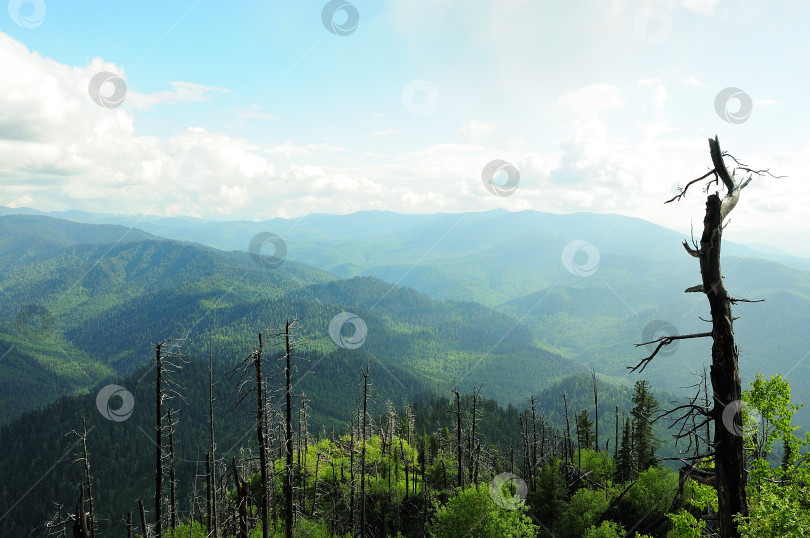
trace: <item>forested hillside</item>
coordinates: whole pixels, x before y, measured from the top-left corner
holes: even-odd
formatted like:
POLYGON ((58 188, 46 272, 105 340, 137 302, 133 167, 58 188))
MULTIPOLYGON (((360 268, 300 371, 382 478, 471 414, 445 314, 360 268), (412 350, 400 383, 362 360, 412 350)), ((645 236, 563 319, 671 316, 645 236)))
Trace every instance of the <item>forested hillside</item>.
POLYGON ((152 343, 171 337, 187 338, 184 348, 190 355, 207 353, 209 327, 214 354, 223 361, 234 361, 260 330, 278 325, 291 315, 302 316, 302 335, 310 349, 328 352, 337 348, 329 334, 329 322, 342 311, 350 311, 363 318, 369 331, 362 350, 389 367, 407 367, 415 375, 450 384, 456 378, 462 388, 476 382, 486 382, 485 394, 505 402, 518 402, 543 384, 582 369, 573 363, 542 348, 530 332, 515 319, 478 304, 437 301, 409 289, 392 286, 370 277, 341 281, 316 269, 289 262, 273 268, 260 265, 245 253, 227 253, 196 245, 156 239, 93 244, 90 239, 107 240, 117 232, 130 236, 127 229, 101 232, 106 226, 80 225, 87 243, 78 245, 60 235, 51 234, 51 218, 6 216, 0 222, 11 226, 23 218, 32 257, 16 255, 29 249, 11 249, 0 272, 1 299, 4 315, 0 320, 0 332, 7 360, 0 364, 0 384, 9 388, 0 397, 3 422, 60 394, 79 393, 106 377, 128 373, 147 362, 152 343), (38 364, 30 386, 23 390, 13 382, 33 367, 38 364))

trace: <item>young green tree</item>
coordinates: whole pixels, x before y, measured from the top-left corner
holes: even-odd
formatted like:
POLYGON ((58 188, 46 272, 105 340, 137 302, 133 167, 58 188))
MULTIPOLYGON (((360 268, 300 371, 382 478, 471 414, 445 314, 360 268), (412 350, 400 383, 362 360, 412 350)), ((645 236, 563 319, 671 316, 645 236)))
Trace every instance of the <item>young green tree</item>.
POLYGON ((640 380, 635 383, 635 390, 632 398, 633 408, 631 412, 634 426, 633 441, 635 468, 636 473, 640 473, 648 468, 657 465, 656 451, 661 442, 653 434, 652 422, 654 414, 659 410, 659 404, 651 392, 649 384, 646 380, 640 380))
MULTIPOLYGON (((459 538, 473 536, 485 538, 522 537, 532 537, 537 535, 538 529, 527 515, 525 506, 520 506, 515 509, 504 508, 494 501, 502 495, 508 498, 513 495, 509 492, 492 492, 490 484, 476 485, 472 484, 463 490, 444 505, 436 505, 434 521, 429 528, 430 536, 438 538, 459 538)), ((508 482, 504 487, 509 488, 508 482)))
POLYGON ((635 469, 631 435, 631 426, 629 418, 625 418, 621 439, 621 447, 618 452, 616 464, 616 482, 624 482, 631 479, 635 474, 635 469))
POLYGON ((591 420, 587 410, 583 410, 582 412, 576 415, 576 420, 577 442, 579 450, 594 448, 594 434, 593 429, 594 421, 591 420))

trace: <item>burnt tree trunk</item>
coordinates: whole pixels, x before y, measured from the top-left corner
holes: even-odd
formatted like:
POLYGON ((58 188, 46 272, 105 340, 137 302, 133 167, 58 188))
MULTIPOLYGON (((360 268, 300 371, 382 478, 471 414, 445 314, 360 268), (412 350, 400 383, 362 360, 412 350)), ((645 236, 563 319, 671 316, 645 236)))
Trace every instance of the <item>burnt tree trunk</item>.
POLYGON ((214 430, 213 395, 213 356, 211 332, 209 328, 209 425, 210 447, 210 464, 207 464, 207 474, 210 480, 210 486, 207 493, 207 506, 208 528, 209 532, 213 538, 218 538, 218 534, 216 512, 216 498, 215 494, 216 484, 216 459, 214 430))
POLYGON ((143 499, 139 497, 138 501, 139 513, 140 516, 141 530, 143 538, 148 538, 147 526, 146 522, 145 509, 143 499))
POLYGON ((87 515, 85 511, 85 497, 83 485, 80 485, 80 491, 76 505, 76 512, 74 520, 74 524, 72 528, 73 532, 74 538, 90 538, 90 534, 87 515))
POLYGON ((462 454, 462 434, 461 423, 460 400, 460 394, 454 389, 452 392, 454 393, 456 402, 456 427, 457 433, 456 437, 457 445, 457 485, 460 492, 463 488, 462 454))
POLYGON ((712 319, 712 365, 710 369, 710 376, 714 394, 713 418, 715 423, 714 431, 716 487, 718 496, 720 532, 723 537, 739 537, 738 525, 732 520, 735 514, 748 515, 745 487, 746 477, 745 460, 743 450, 743 438, 723 425, 722 416, 725 405, 741 399, 741 383, 738 364, 738 352, 734 339, 731 302, 722 280, 720 258, 723 214, 721 210, 722 202, 716 193, 707 198, 703 233, 698 254, 704 290, 709 302, 712 319))
POLYGON ((232 460, 232 470, 234 475, 237 497, 238 524, 239 530, 239 538, 249 538, 248 519, 248 510, 249 484, 240 478, 234 457, 232 460))
POLYGON ((161 352, 162 344, 156 344, 156 421, 155 432, 156 436, 155 440, 156 450, 155 487, 155 534, 156 538, 161 538, 162 532, 162 483, 163 479, 162 456, 162 401, 163 397, 162 388, 162 374, 163 370, 161 362, 161 352))
POLYGON ((363 373, 364 381, 363 406, 362 431, 361 436, 361 453, 360 470, 361 474, 360 495, 360 523, 359 530, 361 536, 365 536, 366 532, 365 528, 366 518, 365 493, 366 479, 366 440, 367 418, 368 385, 369 371, 368 365, 363 373))
POLYGON ((82 441, 82 458, 84 466, 86 485, 87 483, 87 493, 89 508, 88 530, 90 538, 95 538, 95 516, 94 503, 92 494, 90 468, 89 459, 86 440, 87 436, 86 421, 84 415, 82 418, 83 434, 81 439, 82 441))
POLYGON ((597 382, 595 372, 592 367, 592 386, 594 399, 595 413, 594 426, 595 424, 595 448, 596 452, 600 452, 599 443, 599 420, 598 397, 598 393, 597 382))
POLYGON ((285 428, 285 448, 286 464, 284 484, 285 506, 285 534, 286 538, 292 538, 293 534, 293 450, 292 427, 291 363, 292 349, 290 339, 290 330, 291 324, 288 319, 285 326, 285 387, 286 405, 285 428))
POLYGON ((254 363, 256 382, 257 410, 256 414, 258 447, 260 464, 261 480, 261 491, 260 495, 262 527, 262 538, 269 538, 269 525, 267 495, 268 489, 267 450, 265 445, 264 424, 264 404, 263 400, 264 392, 264 383, 261 370, 261 366, 263 351, 263 344, 262 333, 258 333, 259 345, 259 349, 254 354, 254 363))

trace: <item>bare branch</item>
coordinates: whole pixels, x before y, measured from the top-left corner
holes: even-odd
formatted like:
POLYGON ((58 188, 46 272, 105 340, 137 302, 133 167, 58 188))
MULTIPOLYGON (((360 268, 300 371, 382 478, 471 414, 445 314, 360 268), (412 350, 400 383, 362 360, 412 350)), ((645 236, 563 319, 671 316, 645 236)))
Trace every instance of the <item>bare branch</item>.
POLYGON ((632 373, 639 369, 639 372, 643 372, 646 367, 662 348, 676 340, 705 337, 709 337, 713 334, 710 332, 703 333, 697 333, 685 335, 679 335, 663 336, 653 341, 637 344, 634 345, 637 347, 644 346, 650 344, 659 343, 651 355, 643 359, 636 365, 628 368, 632 373))
POLYGON ((683 188, 679 187, 679 194, 668 200, 663 203, 665 204, 679 200, 685 196, 688 189, 691 185, 700 181, 710 176, 711 175, 715 174, 715 183, 717 178, 715 170, 711 170, 702 176, 691 181, 686 184, 683 188))

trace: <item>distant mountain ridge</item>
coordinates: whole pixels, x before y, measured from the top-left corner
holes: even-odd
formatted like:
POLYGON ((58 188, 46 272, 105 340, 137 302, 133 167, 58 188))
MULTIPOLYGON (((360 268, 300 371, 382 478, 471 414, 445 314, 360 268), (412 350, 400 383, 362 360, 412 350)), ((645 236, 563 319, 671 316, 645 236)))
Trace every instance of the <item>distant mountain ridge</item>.
MULTIPOLYGON (((204 275, 196 263, 188 281, 165 278, 176 286, 166 291, 148 291, 147 281, 101 263, 87 274, 106 281, 102 271, 120 287, 108 287, 107 306, 64 332, 71 340, 106 357, 103 363, 117 371, 137 364, 135 353, 163 329, 186 330, 174 321, 173 314, 190 315, 204 305, 226 322, 243 328, 239 342, 247 340, 249 325, 266 323, 257 312, 314 312, 313 346, 332 346, 323 329, 339 310, 353 311, 377 326, 394 352, 379 347, 373 351, 436 380, 487 378, 488 396, 509 402, 549 375, 536 373, 528 377, 521 374, 552 357, 566 358, 565 369, 589 367, 624 383, 632 383, 626 369, 648 353, 634 345, 644 340, 646 327, 661 321, 681 333, 702 332, 708 312, 704 296, 682 292, 700 281, 698 263, 683 252, 681 235, 641 220, 612 215, 550 215, 533 212, 494 212, 408 216, 382 212, 364 212, 346 216, 317 215, 291 220, 275 219, 266 223, 217 223, 187 219, 145 219, 138 223, 170 230, 187 240, 232 245, 232 252, 163 240, 163 249, 119 245, 110 252, 153 261, 128 265, 156 278, 156 271, 175 271, 155 263, 165 257, 183 265, 175 253, 182 252, 210 268, 204 275), (258 267, 245 252, 253 234, 268 230, 285 239, 287 259, 275 272, 258 267), (141 320, 143 330, 125 337, 124 347, 92 342, 92 334, 115 334, 117 322, 141 320), (590 245, 597 254, 592 261, 581 248, 566 260, 566 248, 577 241, 590 245), (473 339, 476 331, 485 336, 472 353, 465 348, 464 338, 473 339), (219 297, 232 288, 237 295, 215 309, 219 297), (593 271, 585 276, 574 267, 594 261, 593 271), (475 303, 490 307, 505 317, 483 313, 475 303), (453 319, 473 332, 435 321, 453 319), (423 306, 402 310, 409 302, 423 306), (440 330, 456 335, 448 341, 440 330), (167 314, 153 315, 161 307, 167 314), (483 331, 485 324, 497 329, 483 331)), ((735 305, 736 331, 741 354, 741 374, 747 383, 757 371, 769 375, 781 373, 798 382, 794 386, 797 402, 810 402, 810 368, 804 336, 810 327, 810 273, 771 261, 739 255, 743 247, 724 244, 723 266, 727 287, 736 298, 767 299, 765 303, 735 305)), ((709 361, 709 340, 686 340, 672 347, 673 355, 656 359, 643 374, 657 389, 682 392, 709 361)), ((43 286, 29 275, 8 282, 0 273, 0 286, 43 286)), ((39 265, 33 272, 54 271, 50 261, 39 265)))
MULTIPOLYGON (((485 382, 491 394, 505 401, 518 401, 540 385, 581 370, 579 366, 538 346, 530 332, 509 316, 474 303, 444 302, 366 276, 343 281, 323 271, 287 260, 278 267, 264 267, 245 252, 224 252, 197 244, 172 241, 122 227, 71 223, 41 216, 0 216, 0 230, 18 231, 23 240, 3 242, 0 271, 0 355, 8 354, 0 366, 0 419, 6 421, 61 394, 79 394, 104 378, 127 374, 149 360, 154 343, 173 337, 188 337, 183 349, 194 356, 207 353, 207 331, 211 327, 214 353, 224 361, 238 360, 246 346, 254 343, 257 331, 281 325, 288 318, 302 316, 300 337, 308 341, 308 350, 330 354, 339 350, 329 332, 330 321, 342 311, 351 311, 365 320, 369 335, 361 351, 390 370, 403 367, 418 379, 450 385, 457 379, 460 387, 485 382), (17 380, 27 379, 27 386, 21 387, 17 380)), ((411 392, 403 382, 401 397, 411 392)))

